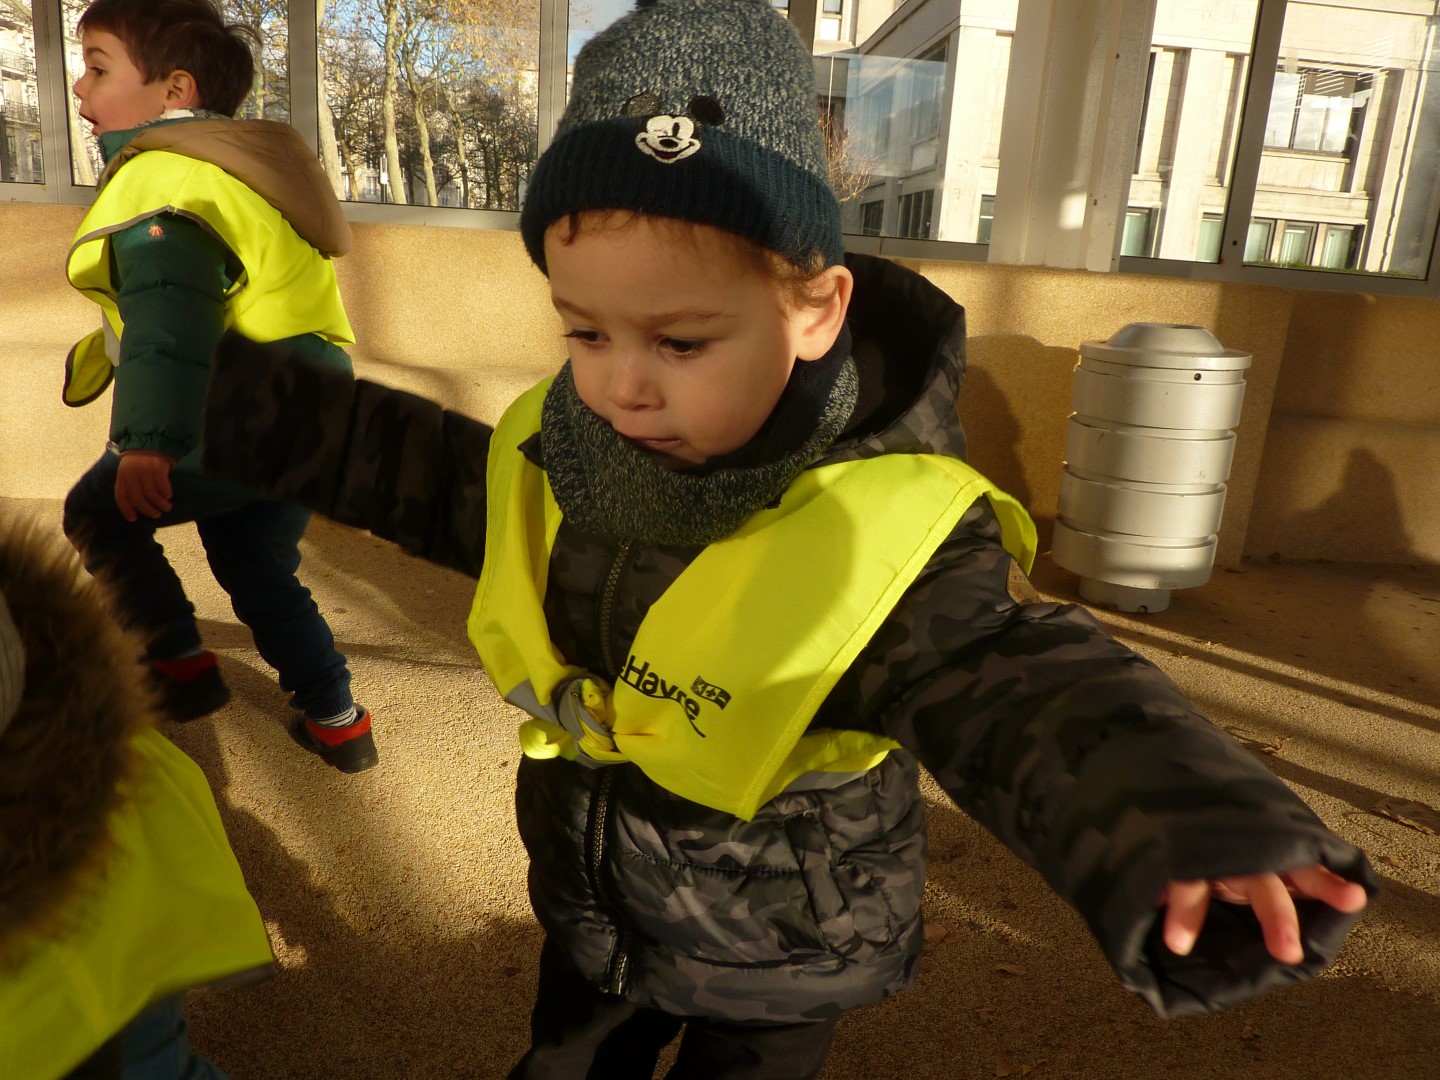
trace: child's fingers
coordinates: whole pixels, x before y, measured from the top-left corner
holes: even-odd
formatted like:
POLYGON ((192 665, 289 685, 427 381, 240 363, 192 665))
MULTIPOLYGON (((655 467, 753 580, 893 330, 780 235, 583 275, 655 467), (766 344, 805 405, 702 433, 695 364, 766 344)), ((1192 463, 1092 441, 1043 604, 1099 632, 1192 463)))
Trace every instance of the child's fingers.
POLYGON ((1325 867, 1317 864, 1289 873, 1286 877, 1294 892, 1305 897, 1319 900, 1342 912, 1353 913, 1361 910, 1368 904, 1368 896, 1362 886, 1344 878, 1325 867))
POLYGON ((1193 947, 1205 919, 1210 899, 1210 886, 1208 881, 1173 881, 1169 883, 1162 901, 1167 906, 1162 934, 1166 945, 1176 955, 1187 956, 1193 947))
POLYGON ((1276 960, 1290 964, 1300 963, 1305 957, 1299 936, 1299 922, 1294 903, 1286 884, 1277 874, 1264 874, 1228 882, 1235 891, 1246 896, 1261 926, 1267 949, 1276 960))

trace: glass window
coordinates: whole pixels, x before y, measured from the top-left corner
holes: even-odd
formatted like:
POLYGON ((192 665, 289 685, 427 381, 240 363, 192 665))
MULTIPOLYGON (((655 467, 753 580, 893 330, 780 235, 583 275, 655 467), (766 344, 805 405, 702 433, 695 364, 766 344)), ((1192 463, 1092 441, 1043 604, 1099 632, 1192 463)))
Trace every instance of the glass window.
POLYGON ((898 235, 906 238, 930 239, 933 219, 934 190, 926 190, 902 194, 899 199, 898 211, 900 220, 898 235))
POLYGON ((843 11, 843 0, 823 0, 822 5, 822 9, 824 13, 834 15, 840 15, 843 11))
POLYGON ((998 171, 999 139, 1017 0, 993 0, 981 6, 953 0, 928 0, 926 18, 886 21, 881 13, 867 31, 861 28, 868 16, 864 5, 855 10, 857 48, 816 58, 822 96, 843 99, 848 173, 864 180, 853 200, 842 201, 842 222, 847 232, 865 231, 862 206, 884 201, 895 209, 885 220, 884 235, 973 242, 978 235, 981 195, 995 191, 998 171))
POLYGON ((1323 245, 1317 264, 1329 269, 1345 269, 1354 267, 1358 251, 1358 246, 1361 230, 1355 226, 1330 224, 1325 227, 1323 245))
MULTIPOLYGON (((255 75, 251 93, 235 114, 240 117, 288 121, 290 117, 288 50, 288 0, 225 0, 222 9, 227 20, 248 27, 254 36, 255 75)), ((72 96, 70 115, 70 145, 73 182, 78 185, 93 185, 102 167, 98 143, 80 119, 72 96)), ((75 32, 77 22, 88 5, 89 0, 62 0, 68 90, 84 71, 81 42, 75 32)))
POLYGON ((1244 262, 1261 262, 1270 260, 1270 250, 1275 228, 1274 220, 1252 219, 1248 227, 1244 255, 1244 262))
POLYGON ((0 3, 0 182, 43 184, 44 179, 32 9, 30 3, 0 3))
MULTIPOLYGON (((537 153, 539 0, 523 0, 507 5, 445 5, 406 0, 350 0, 325 6, 319 28, 321 159, 345 200, 515 210, 537 153), (386 21, 387 9, 400 16, 386 21)), ((603 0, 587 6, 597 16, 616 5, 603 0)))
POLYGON ((1303 263, 1404 277, 1424 277, 1430 262, 1440 198, 1434 178, 1440 167, 1440 98, 1430 89, 1437 61, 1432 5, 1402 5, 1384 0, 1338 0, 1334 4, 1291 1, 1286 8, 1254 202, 1255 216, 1289 221, 1274 258, 1281 263, 1303 263), (1335 241, 1317 236, 1314 224, 1339 216, 1348 224, 1335 226, 1335 241))
POLYGON ((841 30, 841 20, 836 17, 825 16, 820 19, 817 29, 817 39, 822 41, 837 42, 842 39, 841 30))
POLYGON ((1332 69, 1312 67, 1297 73, 1277 72, 1268 115, 1265 142, 1266 147, 1330 153, 1347 153, 1358 139, 1373 81, 1368 73, 1350 74, 1332 69))
POLYGON ((882 199, 861 204, 861 234, 866 235, 880 235, 882 231, 884 203, 882 199))
POLYGON ((1282 233, 1280 251, 1278 261, 1283 265, 1292 266, 1305 265, 1309 263, 1315 236, 1315 225, 1307 223, 1287 223, 1282 233))
MULTIPOLYGON (((1157 0, 1147 83, 1128 202, 1133 206, 1164 207, 1163 219, 1157 214, 1143 255, 1183 261, 1216 261, 1219 246, 1210 238, 1223 223, 1242 118, 1244 96, 1258 9, 1258 0, 1222 0, 1197 6, 1192 0, 1157 0)), ((1138 244, 1139 222, 1132 224, 1127 214, 1121 254, 1130 254, 1138 244)))
POLYGON ((991 235, 994 213, 995 195, 986 195, 981 197, 977 228, 976 243, 989 244, 991 239, 991 235))
POLYGON ((1202 217, 1199 229, 1195 259, 1200 262, 1218 262, 1222 242, 1223 226, 1223 216, 1216 214, 1207 214, 1202 217))
POLYGON ((1131 208, 1126 211, 1123 226, 1121 254, 1128 256, 1149 256, 1151 247, 1154 210, 1147 208, 1131 208))

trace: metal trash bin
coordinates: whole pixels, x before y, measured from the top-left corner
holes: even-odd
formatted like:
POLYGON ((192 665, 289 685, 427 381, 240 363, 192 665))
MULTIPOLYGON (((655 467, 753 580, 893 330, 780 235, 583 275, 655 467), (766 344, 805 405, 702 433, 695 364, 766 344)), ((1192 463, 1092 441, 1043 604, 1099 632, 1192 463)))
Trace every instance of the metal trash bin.
POLYGON ((1235 443, 1233 428, 1239 421, 1250 354, 1224 347, 1202 327, 1159 323, 1133 323, 1121 329, 1107 341, 1087 341, 1080 346, 1051 553, 1054 563, 1080 576, 1080 596, 1088 601, 1128 612, 1159 612, 1169 605, 1172 590, 1203 584, 1210 577, 1235 443))

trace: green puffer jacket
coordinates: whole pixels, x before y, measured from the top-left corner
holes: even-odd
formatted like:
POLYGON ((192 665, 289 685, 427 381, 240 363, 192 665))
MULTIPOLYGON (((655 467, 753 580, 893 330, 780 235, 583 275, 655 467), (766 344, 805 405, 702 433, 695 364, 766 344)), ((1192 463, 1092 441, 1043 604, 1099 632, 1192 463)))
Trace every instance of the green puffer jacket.
MULTIPOLYGON (((116 452, 139 449, 159 451, 177 459, 180 468, 198 469, 199 425, 214 347, 228 325, 226 308, 246 274, 245 266, 220 238, 216 226, 180 208, 162 206, 153 214, 124 224, 108 236, 110 272, 124 329, 115 376, 108 446, 116 452)), ((101 179, 101 192, 118 170, 146 170, 146 151, 164 150, 216 164, 266 198, 309 244, 330 255, 349 248, 349 230, 330 187, 292 165, 297 161, 319 164, 292 127, 274 122, 233 120, 214 113, 201 112, 100 136, 107 168, 101 179)), ((352 371, 350 358, 341 346, 310 332, 283 339, 282 344, 301 357, 348 376, 352 371)))
MULTIPOLYGON (((782 793, 748 822, 685 800, 657 786, 631 763, 594 769, 560 759, 523 761, 516 795, 520 829, 531 856, 530 892, 538 920, 598 988, 675 1013, 769 1023, 826 1017, 906 988, 919 958, 925 846, 917 763, 928 769, 953 800, 1037 870, 1084 916, 1122 981, 1164 1015, 1218 1009, 1317 973, 1333 958, 1354 918, 1313 903, 1300 905, 1306 960, 1292 967, 1270 959, 1249 909, 1216 904, 1192 956, 1176 957, 1162 944, 1156 900, 1168 880, 1284 871, 1319 862, 1373 889, 1375 880, 1362 852, 1333 835, 1289 788, 1195 709, 1161 671, 1118 643, 1080 606, 1018 602, 1006 586, 1014 562, 1002 548, 994 514, 984 500, 971 507, 821 706, 813 725, 881 733, 902 745, 870 773, 831 790, 782 793)), ((284 353, 229 336, 220 348, 207 412, 205 464, 223 474, 384 536, 431 560, 478 575, 484 549, 486 454, 527 453, 543 467, 543 439, 499 447, 486 426, 419 398, 362 381, 343 394, 319 371, 298 382, 284 353), (304 442, 285 442, 302 415, 311 429, 304 442)), ((856 284, 850 319, 862 393, 851 424, 817 464, 888 453, 965 453, 955 403, 964 372, 964 312, 924 278, 884 260, 851 255, 856 284)), ((580 534, 562 521, 551 556, 545 611, 552 641, 568 662, 613 680, 648 609, 700 550, 580 534)))

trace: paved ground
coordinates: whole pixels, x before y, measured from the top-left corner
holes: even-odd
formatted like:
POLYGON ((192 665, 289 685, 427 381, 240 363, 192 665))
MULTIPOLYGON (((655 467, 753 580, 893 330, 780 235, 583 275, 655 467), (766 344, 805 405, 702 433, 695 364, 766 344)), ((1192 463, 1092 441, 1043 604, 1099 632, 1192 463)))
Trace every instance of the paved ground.
MULTIPOLYGON (((1440 569, 1258 563, 1179 593, 1168 612, 1135 618, 1102 613, 1117 634, 1162 665, 1213 718, 1248 744, 1340 833, 1370 851, 1386 887, 1328 976, 1214 1017, 1162 1022, 1119 987, 1078 920, 1031 872, 931 789, 933 863, 926 909, 933 939, 914 991, 844 1020, 825 1080, 1033 1077, 1215 1080, 1241 1078, 1440 1077, 1440 837, 1374 811, 1383 800, 1440 804, 1440 569)), ((375 711, 381 768, 346 778, 300 752, 285 735, 286 702, 206 572, 194 535, 177 529, 167 543, 191 590, 236 699, 214 717, 167 732, 206 768, 249 883, 266 917, 281 970, 271 982, 245 991, 196 993, 191 1000, 195 1042, 237 1080, 387 1080, 501 1076, 523 1048, 539 938, 524 896, 524 865, 512 818, 516 715, 497 699, 462 634, 473 582, 418 562, 368 536, 318 521, 306 541, 305 575, 353 662, 358 696, 375 711)), ((1035 580, 1044 594, 1073 600, 1075 580, 1042 561, 1035 580)), ((0 513, 27 512, 58 522, 55 501, 0 500, 0 513)))

